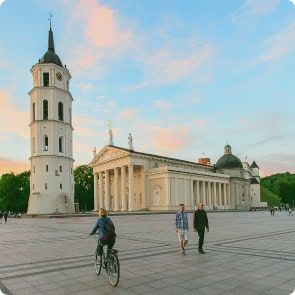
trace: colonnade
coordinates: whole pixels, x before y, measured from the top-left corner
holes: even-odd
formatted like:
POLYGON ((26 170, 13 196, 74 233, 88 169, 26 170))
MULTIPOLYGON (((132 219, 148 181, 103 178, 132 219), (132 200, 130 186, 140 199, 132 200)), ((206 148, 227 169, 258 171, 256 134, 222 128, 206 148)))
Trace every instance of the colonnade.
POLYGON ((119 211, 133 211, 139 209, 136 203, 136 199, 140 194, 141 200, 141 207, 144 208, 145 206, 145 169, 142 165, 140 168, 140 173, 141 181, 140 190, 136 195, 135 191, 134 170, 134 165, 122 165, 122 166, 97 172, 94 172, 94 210, 97 210, 102 207, 106 208, 106 210, 119 211), (113 176, 112 179, 113 187, 113 191, 111 188, 111 176, 113 176))
POLYGON ((230 196, 230 188, 229 183, 215 181, 203 180, 192 180, 193 204, 197 203, 202 202, 207 206, 211 207, 215 206, 219 207, 224 206, 233 206, 230 196))

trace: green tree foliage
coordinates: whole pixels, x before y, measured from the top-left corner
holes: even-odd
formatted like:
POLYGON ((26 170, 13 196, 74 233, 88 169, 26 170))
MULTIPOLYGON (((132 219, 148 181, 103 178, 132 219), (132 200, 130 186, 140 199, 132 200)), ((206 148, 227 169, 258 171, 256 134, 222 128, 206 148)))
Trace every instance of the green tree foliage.
POLYGON ((294 206, 295 202, 295 174, 291 174, 287 172, 288 173, 275 174, 261 179, 261 185, 280 197, 282 203, 289 204, 290 206, 294 206))
POLYGON ((30 180, 30 172, 28 171, 23 172, 23 173, 16 175, 12 173, 2 175, 0 181, 0 210, 5 210, 15 212, 26 212, 27 210, 29 194, 30 186, 29 182, 30 180))
POLYGON ((93 169, 90 167, 86 165, 81 165, 83 166, 79 166, 74 170, 75 192, 75 202, 79 203, 79 205, 80 211, 84 211, 93 210, 94 206, 94 184, 93 169))
POLYGON ((281 202, 281 200, 279 196, 270 191, 266 188, 265 187, 261 186, 261 201, 263 202, 267 202, 268 206, 270 207, 275 206, 279 206, 281 202))

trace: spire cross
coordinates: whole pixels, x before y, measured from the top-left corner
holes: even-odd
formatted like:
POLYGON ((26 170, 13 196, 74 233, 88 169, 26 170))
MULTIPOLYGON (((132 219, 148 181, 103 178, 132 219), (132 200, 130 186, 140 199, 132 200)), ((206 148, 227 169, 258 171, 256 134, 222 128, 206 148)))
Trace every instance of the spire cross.
POLYGON ((49 12, 49 18, 48 19, 50 23, 50 30, 51 28, 51 21, 53 16, 52 12, 49 12))

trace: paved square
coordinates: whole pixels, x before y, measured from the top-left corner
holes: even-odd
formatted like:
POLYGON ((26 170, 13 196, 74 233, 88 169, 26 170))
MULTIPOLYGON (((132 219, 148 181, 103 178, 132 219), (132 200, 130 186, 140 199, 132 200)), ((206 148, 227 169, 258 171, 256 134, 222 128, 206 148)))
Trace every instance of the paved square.
MULTIPOLYGON (((115 248, 119 249, 119 255, 121 266, 121 278, 117 288, 110 287, 104 272, 98 278, 95 273, 93 255, 96 244, 94 237, 87 236, 96 221, 96 217, 15 219, 9 219, 6 225, 0 223, 0 288, 4 294, 86 294, 213 294, 291 294, 295 287, 295 217, 288 216, 287 212, 278 212, 272 217, 269 212, 217 212, 208 213, 210 232, 206 233, 204 248, 206 255, 199 255, 197 249, 197 235, 190 230, 190 241, 187 248, 187 253, 184 257, 178 250, 177 240, 174 223, 174 214, 135 215, 111 216, 116 226, 118 238, 115 248)), ((192 214, 189 214, 190 226, 192 223, 192 214)))

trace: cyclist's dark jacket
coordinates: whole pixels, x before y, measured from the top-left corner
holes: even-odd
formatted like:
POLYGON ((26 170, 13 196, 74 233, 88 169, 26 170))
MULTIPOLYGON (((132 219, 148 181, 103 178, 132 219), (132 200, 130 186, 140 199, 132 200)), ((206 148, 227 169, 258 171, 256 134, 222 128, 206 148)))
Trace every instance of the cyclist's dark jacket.
POLYGON ((105 237, 105 225, 107 222, 113 224, 112 220, 110 218, 106 217, 99 217, 93 229, 90 234, 92 235, 96 233, 98 229, 98 240, 103 240, 105 237))

